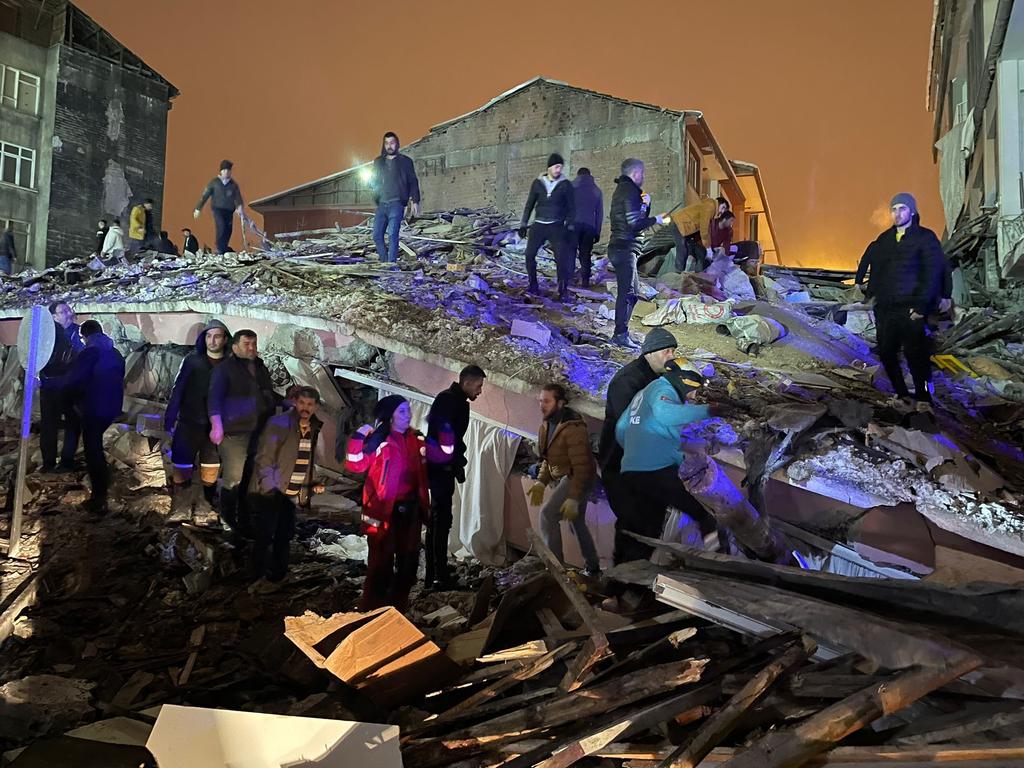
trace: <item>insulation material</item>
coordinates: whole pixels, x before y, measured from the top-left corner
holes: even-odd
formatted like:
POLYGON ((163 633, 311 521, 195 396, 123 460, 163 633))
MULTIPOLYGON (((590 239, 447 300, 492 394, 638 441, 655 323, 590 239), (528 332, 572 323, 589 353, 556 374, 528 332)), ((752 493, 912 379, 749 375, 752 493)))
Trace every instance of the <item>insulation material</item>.
MULTIPOLYGON (((964 124, 960 123, 952 127, 935 145, 939 152, 940 178, 940 193, 947 230, 951 232, 955 229, 956 222, 964 205, 965 179, 965 153, 963 147, 964 124)), ((969 122, 973 125, 973 117, 969 122)))

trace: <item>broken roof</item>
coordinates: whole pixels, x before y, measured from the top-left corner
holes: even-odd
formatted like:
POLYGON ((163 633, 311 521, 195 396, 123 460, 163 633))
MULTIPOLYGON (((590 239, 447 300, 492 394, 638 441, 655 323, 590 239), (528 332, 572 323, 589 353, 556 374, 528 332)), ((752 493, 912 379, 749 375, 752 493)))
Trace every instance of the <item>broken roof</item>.
MULTIPOLYGON (((703 113, 696 110, 674 110, 651 104, 631 100, 575 86, 558 80, 537 76, 502 93, 476 109, 432 126, 426 135, 405 145, 406 149, 415 145, 431 134, 448 128, 469 118, 484 112, 517 94, 539 84, 545 84, 639 108, 679 117, 692 117, 703 123, 703 113)), ((280 198, 357 171, 373 161, 368 161, 328 175, 272 194, 253 201, 250 205, 255 208, 271 203, 280 198)), ((720 152, 716 142, 713 147, 720 152)), ((731 167, 726 173, 732 173, 731 167)))

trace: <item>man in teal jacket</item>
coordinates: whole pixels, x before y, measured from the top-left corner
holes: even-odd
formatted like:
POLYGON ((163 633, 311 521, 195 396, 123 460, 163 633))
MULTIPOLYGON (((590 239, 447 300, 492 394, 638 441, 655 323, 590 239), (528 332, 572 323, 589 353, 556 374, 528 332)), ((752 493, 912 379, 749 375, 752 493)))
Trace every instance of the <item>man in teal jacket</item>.
MULTIPOLYGON (((629 408, 621 416, 616 426, 616 437, 623 450, 622 479, 630 491, 628 507, 619 518, 625 529, 652 538, 660 538, 667 509, 671 507, 682 511, 698 522, 704 535, 716 530, 715 518, 685 489, 678 475, 678 469, 683 457, 680 434, 686 425, 709 418, 711 414, 708 406, 691 402, 696 394, 708 381, 685 360, 677 359, 669 362, 664 373, 634 397, 629 408)), ((652 549, 634 540, 628 552, 619 557, 623 561, 650 558, 652 549)))

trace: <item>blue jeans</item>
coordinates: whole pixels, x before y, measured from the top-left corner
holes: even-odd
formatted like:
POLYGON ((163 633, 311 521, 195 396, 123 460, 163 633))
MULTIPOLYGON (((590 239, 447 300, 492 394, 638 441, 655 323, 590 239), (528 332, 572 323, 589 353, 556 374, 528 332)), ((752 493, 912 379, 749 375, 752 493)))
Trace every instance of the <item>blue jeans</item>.
POLYGON ((400 226, 404 217, 405 207, 401 202, 382 203, 378 204, 374 219, 374 229, 373 236, 380 262, 397 262, 398 258, 400 226), (385 231, 388 237, 387 251, 385 257, 385 231))

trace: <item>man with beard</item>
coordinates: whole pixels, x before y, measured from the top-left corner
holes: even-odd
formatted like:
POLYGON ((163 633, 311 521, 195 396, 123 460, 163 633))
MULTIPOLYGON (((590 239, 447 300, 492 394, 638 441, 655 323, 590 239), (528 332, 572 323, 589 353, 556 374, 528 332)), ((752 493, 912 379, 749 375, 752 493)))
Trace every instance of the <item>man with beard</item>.
POLYGON ((314 462, 317 442, 322 423, 315 415, 320 399, 319 391, 311 387, 300 387, 292 393, 293 407, 269 419, 260 437, 256 454, 250 497, 255 515, 255 539, 251 575, 254 580, 265 577, 269 582, 280 582, 287 573, 289 546, 295 527, 296 502, 304 507, 311 494, 323 492, 323 486, 314 480, 315 470, 314 462))
POLYGON ((211 378, 214 370, 224 360, 229 336, 228 328, 219 320, 213 319, 203 328, 196 341, 194 351, 184 358, 176 378, 165 414, 165 431, 172 433, 171 458, 173 467, 172 512, 188 514, 193 507, 200 507, 202 498, 211 509, 215 498, 216 483, 220 470, 220 461, 217 448, 210 440, 211 429, 207 401, 211 378), (200 475, 203 491, 201 498, 191 483, 197 457, 200 465, 200 475))
POLYGON ((400 144, 398 136, 390 131, 384 134, 381 153, 373 162, 371 185, 377 206, 374 221, 373 236, 380 262, 395 263, 398 259, 399 235, 407 204, 412 200, 412 216, 418 216, 420 212, 420 189, 412 159, 400 153, 400 144), (385 232, 388 240, 385 248, 385 232))
POLYGON ((426 536, 426 560, 425 583, 428 588, 436 587, 440 589, 453 586, 448 566, 448 546, 450 530, 453 524, 453 498, 456 483, 465 483, 465 468, 467 464, 465 437, 469 425, 470 411, 469 403, 476 400, 482 392, 485 374, 480 366, 470 365, 461 370, 459 380, 435 397, 428 414, 427 439, 440 445, 442 433, 453 432, 454 448, 450 461, 437 462, 428 460, 427 466, 431 503, 431 515, 426 536))
POLYGON ((257 353, 257 335, 253 330, 245 329, 236 332, 232 338, 231 355, 215 368, 211 377, 208 398, 208 411, 211 427, 209 435, 211 442, 219 448, 222 476, 220 500, 221 520, 242 537, 250 535, 251 530, 247 507, 242 498, 252 472, 252 462, 259 434, 267 420, 274 412, 276 397, 269 372, 257 353))

